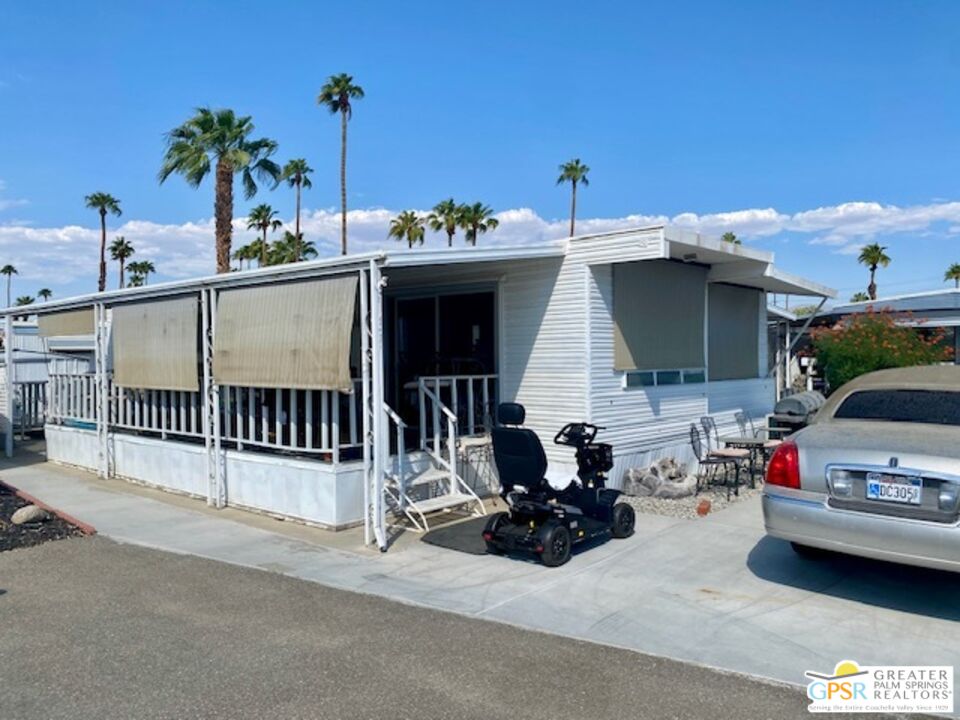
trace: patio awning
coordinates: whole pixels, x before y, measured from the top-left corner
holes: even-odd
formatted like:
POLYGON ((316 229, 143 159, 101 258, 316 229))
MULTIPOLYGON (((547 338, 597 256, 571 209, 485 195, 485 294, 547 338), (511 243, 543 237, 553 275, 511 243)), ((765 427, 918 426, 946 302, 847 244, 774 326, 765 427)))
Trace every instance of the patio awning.
POLYGON ((95 329, 93 307, 83 309, 45 314, 39 314, 38 319, 38 333, 44 337, 79 336, 92 335, 95 329))
POLYGON ((198 296, 192 295, 175 299, 118 306, 112 309, 112 334, 114 383, 122 387, 198 392, 198 296))
POLYGON ((350 367, 351 338, 354 323, 358 278, 352 275, 309 281, 268 285, 222 291, 218 298, 214 348, 214 378, 219 384, 252 387, 259 387, 338 390, 344 392, 352 390, 350 367))

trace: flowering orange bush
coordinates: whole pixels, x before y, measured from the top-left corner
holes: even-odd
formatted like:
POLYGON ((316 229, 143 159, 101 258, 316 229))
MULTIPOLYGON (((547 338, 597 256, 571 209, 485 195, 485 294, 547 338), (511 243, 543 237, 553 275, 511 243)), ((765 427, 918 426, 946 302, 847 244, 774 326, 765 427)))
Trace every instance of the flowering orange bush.
POLYGON ((818 365, 824 369, 828 386, 833 390, 863 373, 887 368, 934 364, 951 360, 954 349, 943 345, 945 332, 941 327, 926 332, 910 326, 916 322, 910 313, 894 313, 888 310, 876 311, 869 305, 865 312, 854 314, 842 320, 832 327, 814 329, 811 334, 818 365))

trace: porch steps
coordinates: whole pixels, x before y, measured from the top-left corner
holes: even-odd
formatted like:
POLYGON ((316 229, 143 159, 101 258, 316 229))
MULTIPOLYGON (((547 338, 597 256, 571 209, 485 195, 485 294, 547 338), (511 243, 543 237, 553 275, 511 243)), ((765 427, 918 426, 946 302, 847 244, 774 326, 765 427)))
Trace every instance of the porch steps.
POLYGON ((450 477, 450 472, 444 468, 430 467, 417 475, 407 479, 405 483, 406 487, 409 488, 426 485, 431 483, 449 481, 450 477))
POLYGON ((441 510, 452 508, 469 503, 476 502, 477 498, 471 494, 457 492, 453 493, 445 494, 423 500, 418 500, 413 503, 418 511, 424 515, 441 510))

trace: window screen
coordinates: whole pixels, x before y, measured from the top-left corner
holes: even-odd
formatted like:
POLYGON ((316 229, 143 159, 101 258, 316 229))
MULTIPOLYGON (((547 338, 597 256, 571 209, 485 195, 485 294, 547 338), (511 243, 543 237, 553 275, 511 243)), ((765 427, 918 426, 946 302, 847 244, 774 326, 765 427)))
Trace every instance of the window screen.
POLYGON ((722 284, 711 284, 708 293, 709 300, 708 313, 708 370, 710 381, 755 378, 759 376, 759 363, 760 291, 754 289, 722 284))
POLYGON ((154 301, 114 307, 112 313, 112 331, 114 382, 121 387, 193 391, 199 390, 198 296, 191 296, 169 300, 154 301))
POLYGON ((704 362, 704 327, 706 267, 664 260, 613 263, 613 283, 615 370, 653 370, 703 367, 704 362))
POLYGON ((350 367, 351 338, 355 316, 358 280, 356 275, 303 282, 284 283, 222 291, 218 297, 214 351, 214 377, 219 384, 253 387, 352 390, 350 367))

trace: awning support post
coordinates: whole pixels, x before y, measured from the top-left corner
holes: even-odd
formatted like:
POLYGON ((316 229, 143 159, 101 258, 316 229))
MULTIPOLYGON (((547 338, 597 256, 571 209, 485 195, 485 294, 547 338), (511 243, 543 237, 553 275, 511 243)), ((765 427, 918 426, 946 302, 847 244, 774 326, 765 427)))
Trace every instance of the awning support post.
POLYGON ((369 310, 369 291, 368 272, 360 269, 358 286, 360 309, 361 361, 362 411, 361 415, 363 444, 362 449, 364 488, 363 502, 364 512, 364 544, 369 545, 373 540, 373 528, 371 508, 371 470, 373 437, 370 372, 371 368, 369 310))
POLYGON ((13 393, 14 387, 14 377, 15 371, 13 359, 13 328, 12 315, 6 314, 4 318, 4 355, 6 412, 5 433, 5 455, 9 458, 13 456, 14 446, 14 397, 13 393))
POLYGON ((371 501, 369 509, 373 537, 381 551, 387 551, 386 518, 384 496, 384 476, 389 453, 389 444, 385 436, 384 423, 383 352, 382 296, 383 280, 376 259, 371 259, 369 266, 370 303, 369 308, 370 346, 370 375, 371 385, 369 413, 372 427, 372 437, 369 442, 373 453, 371 475, 367 478, 370 485, 371 501))
POLYGON ((109 335, 107 325, 107 312, 104 303, 94 303, 94 319, 95 341, 94 345, 95 363, 95 380, 96 394, 95 413, 97 437, 98 459, 97 471, 100 478, 110 477, 109 441, 108 436, 108 405, 107 398, 109 387, 107 368, 108 339, 109 335))
POLYGON ((208 492, 207 505, 221 509, 225 505, 221 445, 220 410, 220 391, 213 374, 213 354, 216 312, 216 289, 202 289, 200 293, 202 326, 203 412, 203 430, 206 455, 206 467, 208 483, 208 492))

